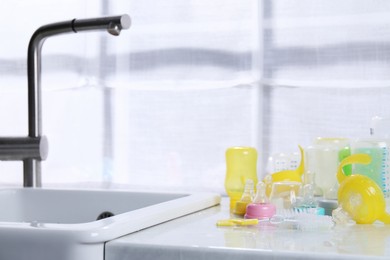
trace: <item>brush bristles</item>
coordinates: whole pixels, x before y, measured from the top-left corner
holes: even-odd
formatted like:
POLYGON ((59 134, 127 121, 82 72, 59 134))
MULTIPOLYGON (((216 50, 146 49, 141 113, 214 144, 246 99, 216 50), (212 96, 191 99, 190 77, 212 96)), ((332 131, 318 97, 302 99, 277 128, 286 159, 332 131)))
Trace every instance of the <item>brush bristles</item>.
POLYGON ((283 212, 279 212, 278 214, 274 216, 270 219, 270 223, 278 226, 295 229, 302 230, 320 230, 329 229, 334 226, 334 222, 332 218, 333 217, 303 212, 297 212, 293 210, 283 210, 283 212))

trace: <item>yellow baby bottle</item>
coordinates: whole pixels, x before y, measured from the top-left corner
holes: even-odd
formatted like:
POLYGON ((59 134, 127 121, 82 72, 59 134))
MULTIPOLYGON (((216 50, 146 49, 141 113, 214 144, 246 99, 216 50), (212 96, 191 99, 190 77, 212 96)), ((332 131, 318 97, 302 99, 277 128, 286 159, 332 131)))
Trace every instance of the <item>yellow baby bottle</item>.
POLYGON ((258 182, 257 175, 257 152, 255 148, 249 147, 231 147, 226 150, 226 167, 225 185, 225 189, 230 199, 230 210, 233 211, 238 200, 240 200, 243 193, 246 181, 249 179, 256 183, 258 182))

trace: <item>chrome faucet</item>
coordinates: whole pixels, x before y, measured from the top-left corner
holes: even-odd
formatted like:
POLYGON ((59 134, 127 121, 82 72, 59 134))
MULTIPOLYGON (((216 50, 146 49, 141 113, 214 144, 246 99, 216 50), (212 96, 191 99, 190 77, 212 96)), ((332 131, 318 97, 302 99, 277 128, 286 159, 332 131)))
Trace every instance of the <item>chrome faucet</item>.
POLYGON ((0 137, 0 160, 15 161, 23 161, 23 183, 24 187, 41 187, 41 161, 47 159, 48 149, 48 145, 47 138, 42 135, 41 89, 41 52, 42 46, 46 38, 63 33, 97 30, 106 30, 111 34, 115 36, 119 36, 121 29, 129 29, 131 22, 130 18, 127 14, 119 16, 103 17, 87 19, 77 19, 44 25, 36 30, 29 41, 27 65, 28 77, 28 137, 0 137))

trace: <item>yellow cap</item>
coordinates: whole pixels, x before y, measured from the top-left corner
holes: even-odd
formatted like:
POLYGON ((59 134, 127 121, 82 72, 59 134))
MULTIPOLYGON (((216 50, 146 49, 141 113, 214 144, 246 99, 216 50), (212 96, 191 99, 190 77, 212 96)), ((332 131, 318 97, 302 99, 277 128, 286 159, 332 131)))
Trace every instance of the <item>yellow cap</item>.
POLYGON ((242 216, 245 215, 246 211, 246 209, 247 205, 251 202, 242 201, 238 201, 235 206, 234 210, 233 211, 234 214, 242 216))
POLYGON ((230 198, 230 211, 233 212, 236 206, 237 200, 238 202, 240 198, 230 198))

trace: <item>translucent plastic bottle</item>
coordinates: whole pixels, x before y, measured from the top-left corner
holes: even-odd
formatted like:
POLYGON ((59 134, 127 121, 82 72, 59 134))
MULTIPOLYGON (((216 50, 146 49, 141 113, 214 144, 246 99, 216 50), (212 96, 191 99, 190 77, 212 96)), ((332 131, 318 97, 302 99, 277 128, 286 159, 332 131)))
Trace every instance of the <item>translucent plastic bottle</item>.
POLYGON ((354 154, 367 154, 371 157, 372 161, 368 165, 358 164, 354 165, 353 169, 353 173, 358 173, 366 176, 370 178, 376 182, 379 186, 387 199, 390 197, 390 185, 389 154, 389 150, 388 143, 383 139, 370 138, 368 139, 359 139, 352 143, 352 150, 354 154))
POLYGON ((241 198, 245 185, 247 179, 251 179, 254 183, 258 183, 257 172, 257 152, 255 148, 249 147, 232 147, 227 149, 226 154, 226 167, 225 188, 227 193, 230 198, 230 210, 233 211, 235 207, 237 200, 238 202, 241 198))
MULTIPOLYGON (((314 141, 312 146, 307 147, 306 152, 306 164, 305 166, 306 170, 315 174, 315 187, 320 189, 320 193, 315 195, 322 195, 326 199, 336 199, 338 186, 336 175, 337 169, 340 161, 351 154, 349 140, 344 138, 316 138, 314 141)), ((349 164, 344 170, 346 174, 351 174, 351 167, 349 164)))

